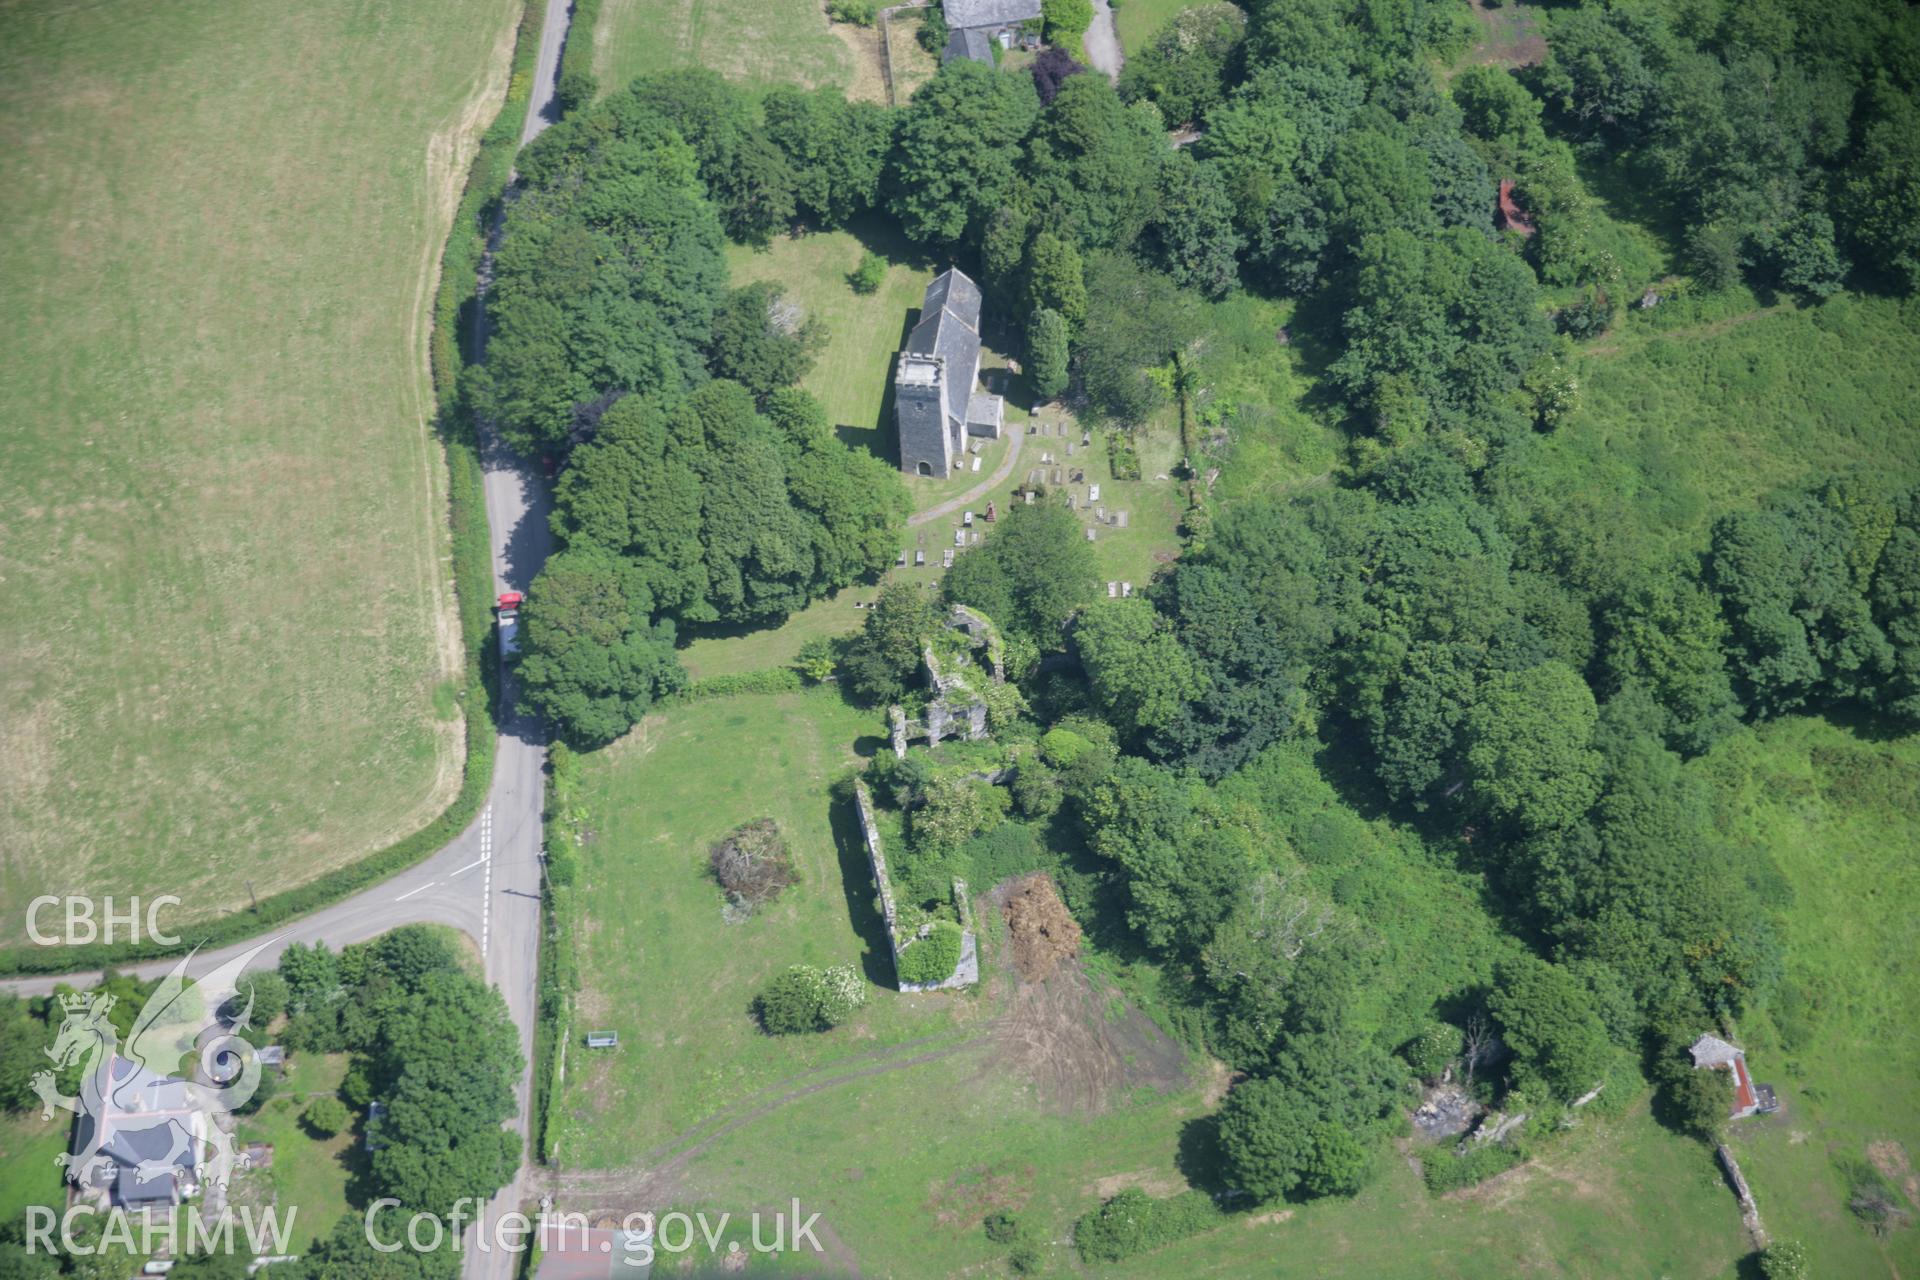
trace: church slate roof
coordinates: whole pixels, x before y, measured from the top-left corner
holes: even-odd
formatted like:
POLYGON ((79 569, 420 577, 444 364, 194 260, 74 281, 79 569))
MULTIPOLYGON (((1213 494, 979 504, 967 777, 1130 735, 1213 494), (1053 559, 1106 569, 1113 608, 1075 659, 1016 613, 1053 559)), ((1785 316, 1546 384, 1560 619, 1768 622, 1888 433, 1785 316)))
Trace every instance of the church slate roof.
POLYGON ((949 269, 930 284, 924 297, 920 321, 910 333, 905 350, 915 354, 939 355, 945 359, 947 412, 950 420, 966 422, 980 348, 979 325, 981 294, 977 284, 956 269, 949 269))

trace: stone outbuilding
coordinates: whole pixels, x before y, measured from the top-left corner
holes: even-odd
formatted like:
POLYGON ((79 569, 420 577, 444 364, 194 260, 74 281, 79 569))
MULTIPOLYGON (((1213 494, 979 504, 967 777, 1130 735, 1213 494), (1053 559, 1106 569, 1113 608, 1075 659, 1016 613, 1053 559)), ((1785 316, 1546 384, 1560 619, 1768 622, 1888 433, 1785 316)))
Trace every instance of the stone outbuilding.
POLYGON ((1734 1096, 1729 1118, 1736 1119, 1758 1113, 1771 1112, 1779 1108, 1772 1086, 1755 1084, 1748 1070, 1743 1050, 1710 1034, 1704 1034, 1689 1048, 1695 1069, 1727 1070, 1731 1073, 1734 1086, 1734 1096))
POLYGON ((1042 16, 1042 0, 943 0, 943 15, 950 32, 949 41, 942 55, 942 62, 963 58, 991 65, 993 61, 992 45, 996 43, 1007 49, 1017 40, 1027 43, 1019 29, 1022 25, 1038 21, 1042 16))

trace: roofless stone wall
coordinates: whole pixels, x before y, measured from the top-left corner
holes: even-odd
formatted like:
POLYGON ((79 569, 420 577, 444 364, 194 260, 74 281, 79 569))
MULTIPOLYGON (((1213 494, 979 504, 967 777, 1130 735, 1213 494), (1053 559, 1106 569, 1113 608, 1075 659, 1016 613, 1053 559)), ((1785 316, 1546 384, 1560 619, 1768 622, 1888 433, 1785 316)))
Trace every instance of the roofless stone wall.
POLYGON ((897 928, 897 912, 870 794, 864 782, 856 779, 854 787, 856 805, 872 873, 877 887, 898 989, 908 993, 967 987, 977 983, 979 972, 977 943, 970 899, 965 881, 953 881, 954 902, 962 927, 962 953, 954 974, 938 984, 913 984, 900 982, 898 977, 901 946, 897 928))

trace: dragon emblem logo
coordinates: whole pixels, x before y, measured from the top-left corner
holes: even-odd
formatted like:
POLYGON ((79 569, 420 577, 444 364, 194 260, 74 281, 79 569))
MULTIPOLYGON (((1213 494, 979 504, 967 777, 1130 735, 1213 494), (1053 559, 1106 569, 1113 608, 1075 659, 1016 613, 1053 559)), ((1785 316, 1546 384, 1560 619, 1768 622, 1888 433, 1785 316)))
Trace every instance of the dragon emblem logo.
POLYGON ((99 991, 61 996, 64 1018, 52 1047, 44 1051, 54 1064, 31 1079, 47 1120, 59 1109, 77 1116, 73 1151, 56 1156, 69 1182, 89 1191, 117 1180, 124 1193, 164 1180, 223 1189, 248 1157, 236 1150, 228 1114, 252 1098, 260 1082, 260 1065, 254 1047, 242 1037, 252 1011, 251 987, 239 1002, 243 971, 270 941, 238 955, 197 979, 187 974, 197 950, 181 959, 144 1003, 123 1046, 110 1016, 116 997, 99 991), (61 1094, 56 1074, 79 1065, 79 1095, 61 1094))

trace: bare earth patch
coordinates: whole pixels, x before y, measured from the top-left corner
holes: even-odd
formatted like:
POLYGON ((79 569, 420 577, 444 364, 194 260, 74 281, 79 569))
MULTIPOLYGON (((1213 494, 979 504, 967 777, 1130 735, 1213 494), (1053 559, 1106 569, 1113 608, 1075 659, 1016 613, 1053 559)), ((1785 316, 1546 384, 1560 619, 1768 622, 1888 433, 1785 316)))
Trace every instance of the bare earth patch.
POLYGON ((1482 0, 1469 0, 1481 37, 1467 53, 1467 61, 1476 65, 1495 65, 1510 68, 1535 65, 1544 60, 1547 52, 1547 41, 1539 32, 1537 19, 1524 5, 1516 2, 1491 8, 1482 0))
POLYGON ((1867 1143, 1866 1151, 1868 1159, 1881 1174, 1900 1187, 1909 1199, 1920 1205, 1920 1175, 1916 1174, 1906 1149, 1896 1140, 1883 1139, 1867 1143))
POLYGON ((925 1207, 942 1226, 965 1228, 977 1227, 987 1215, 998 1210, 1013 1210, 1025 1203, 1031 1193, 1034 1170, 1031 1166, 981 1165, 962 1170, 933 1188, 925 1207))
MULTIPOLYGON (((1061 961, 1050 977, 1040 982, 1013 981, 1004 1013, 992 1022, 992 1049, 981 1069, 984 1074, 1010 1071, 1025 1081, 1041 1106, 1055 1112, 1105 1112, 1117 1096, 1139 1089, 1165 1093, 1184 1087, 1189 1081, 1188 1052, 1118 994, 1095 986, 1077 958, 1061 961)), ((1001 940, 1006 942, 1005 915, 1008 893, 1025 882, 1013 881, 997 887, 984 901, 1003 919, 1001 940)), ((1011 980, 1001 967, 996 987, 1011 980)))
POLYGON ((1036 873, 1017 882, 1006 891, 1004 911, 1008 923, 1013 961, 1022 979, 1028 982, 1043 981, 1052 974, 1060 963, 1078 956, 1082 930, 1066 910, 1050 877, 1036 873))

